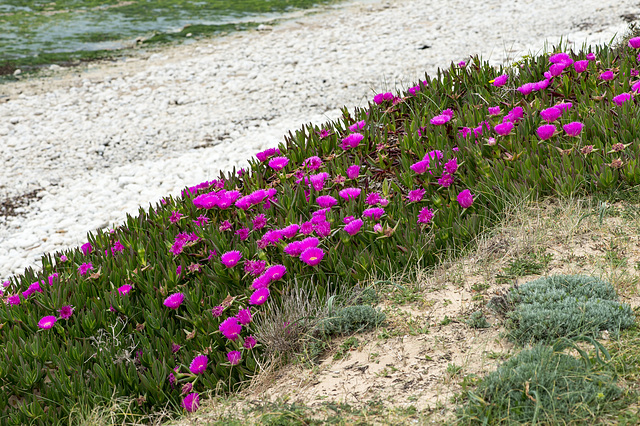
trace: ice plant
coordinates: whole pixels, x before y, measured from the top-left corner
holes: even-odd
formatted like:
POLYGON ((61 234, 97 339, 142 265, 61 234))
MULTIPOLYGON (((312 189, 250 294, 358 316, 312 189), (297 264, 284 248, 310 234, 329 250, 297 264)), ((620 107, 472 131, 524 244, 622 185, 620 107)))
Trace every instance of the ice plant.
POLYGON ((93 249, 92 244, 88 242, 80 246, 83 253, 85 256, 91 253, 92 253, 93 249))
POLYGON ((320 157, 316 156, 313 156, 308 158, 303 162, 303 166, 307 167, 310 170, 316 170, 321 167, 322 167, 323 163, 320 157))
POLYGON ((316 201, 320 207, 324 208, 331 207, 337 204, 337 200, 333 197, 329 195, 324 195, 316 198, 316 201))
POLYGON ((74 307, 70 305, 65 305, 59 310, 58 310, 60 317, 60 319, 68 319, 72 316, 74 309, 74 307))
POLYGON ((622 93, 622 94, 615 96, 612 100, 619 106, 620 106, 631 99, 631 95, 628 93, 622 93))
POLYGON ((225 320, 219 325, 219 330, 223 336, 232 341, 237 340, 242 329, 242 325, 238 321, 237 317, 230 317, 225 320))
POLYGON ((174 310, 178 308, 182 303, 184 301, 185 295, 182 293, 176 293, 169 296, 164 300, 163 304, 167 307, 174 310))
POLYGON ((635 49, 640 49, 640 37, 633 37, 635 38, 631 38, 628 42, 628 46, 635 49))
POLYGON ((207 367, 208 359, 206 355, 199 355, 194 358, 191 363, 189 367, 190 372, 193 374, 201 374, 205 371, 207 367))
POLYGON ((471 193, 469 189, 467 189, 460 192, 457 197, 457 200, 460 206, 465 209, 470 207, 473 203, 473 196, 471 193))
POLYGON ((78 268, 78 273, 79 271, 80 275, 84 276, 88 271, 93 270, 93 266, 92 263, 82 263, 78 268))
POLYGON ((246 349, 252 349, 257 343, 257 341, 255 337, 250 335, 245 338, 244 341, 243 347, 246 349))
POLYGON ((573 65, 575 70, 577 73, 581 73, 587 70, 589 62, 588 60, 579 60, 581 61, 576 61, 573 65))
POLYGON ((365 120, 361 120, 363 121, 359 121, 350 126, 349 125, 349 130, 353 132, 360 130, 363 130, 366 124, 365 120))
POLYGON ((284 169, 288 164, 290 160, 286 157, 275 157, 271 159, 270 159, 268 163, 268 166, 273 169, 277 171, 284 169))
POLYGON ((356 219, 345 225, 344 229, 348 234, 352 236, 358 233, 362 227, 363 223, 362 219, 356 219))
POLYGON ((358 165, 353 165, 349 167, 348 167, 346 171, 347 177, 349 179, 355 179, 359 176, 360 170, 360 166, 358 165))
POLYGON ((556 107, 551 107, 546 109, 545 109, 540 112, 542 119, 548 123, 550 123, 558 119, 562 114, 562 110, 561 110, 556 107))
POLYGON ((442 125, 446 123, 451 120, 452 117, 450 115, 440 114, 430 119, 430 123, 433 125, 442 125))
POLYGON ((267 287, 263 287, 258 289, 253 292, 249 299, 249 304, 254 305, 260 305, 264 304, 267 300, 270 294, 269 290, 267 287))
POLYGON ((131 291, 132 287, 131 285, 126 284, 121 286, 118 289, 118 293, 121 295, 125 295, 129 293, 131 291))
POLYGON ((245 309, 240 309, 237 314, 236 317, 241 325, 248 325, 252 320, 252 315, 249 307, 245 309))
POLYGON ((495 126, 494 129, 499 135, 504 136, 508 135, 512 130, 514 126, 513 122, 507 121, 502 123, 495 126))
POLYGON ((228 352, 227 357, 228 360, 231 365, 236 365, 240 362, 241 358, 241 352, 237 351, 232 351, 228 352))
POLYGON ((353 199, 357 198, 360 194, 361 193, 361 189, 360 188, 356 188, 350 187, 351 188, 346 188, 340 191, 339 194, 340 197, 346 200, 353 199))
POLYGON ((197 411, 197 410, 199 406, 199 394, 194 392, 189 394, 183 398, 182 403, 182 407, 189 413, 197 411))
POLYGON ((570 137, 578 136, 581 132, 584 125, 580 122, 573 122, 563 125, 563 128, 567 136, 572 136, 570 137))
POLYGON ((44 316, 38 323, 38 327, 42 329, 51 329, 55 324, 57 320, 55 316, 44 316))
POLYGON ((303 251, 300 256, 300 259, 307 264, 311 266, 314 266, 320 263, 323 258, 325 254, 323 250, 319 248, 315 247, 310 247, 303 251))
POLYGON ((224 307, 219 305, 220 306, 215 306, 211 311, 213 317, 216 318, 220 317, 224 311, 224 307))
POLYGON ((429 224, 432 220, 434 216, 434 212, 430 209, 426 207, 425 207, 420 210, 420 211, 418 215, 418 220, 417 218, 418 223, 429 224))
POLYGON ((488 111, 491 116, 499 115, 501 111, 501 108, 498 106, 494 107, 490 107, 489 106, 488 111))
POLYGON ((443 187, 446 188, 450 187, 453 183, 454 179, 453 175, 451 175, 445 172, 442 175, 438 180, 438 184, 443 187))
POLYGON ((276 281, 281 279, 285 274, 287 269, 284 265, 276 264, 278 265, 273 265, 266 270, 265 273, 270 279, 272 281, 276 281))
POLYGON ((235 266, 240 260, 242 256, 240 252, 236 250, 232 251, 231 251, 224 253, 221 257, 221 261, 227 268, 231 268, 235 266))
POLYGON ((497 87, 501 87, 502 86, 506 83, 509 76, 506 74, 504 74, 499 76, 492 81, 493 86, 497 87))
POLYGON ((418 189, 416 190, 411 190, 408 194, 407 199, 411 202, 418 202, 422 200, 426 191, 423 189, 418 189))
POLYGON ((348 150, 348 149, 357 147, 364 138, 364 135, 363 135, 359 133, 353 133, 349 135, 342 139, 342 144, 341 146, 343 150, 348 150))
POLYGON ((551 124, 546 124, 548 125, 543 125, 538 128, 536 132, 537 132, 538 137, 542 140, 546 140, 552 137, 556 130, 556 129, 555 125, 551 124))
POLYGON ((603 72, 599 75, 599 79, 606 81, 609 81, 614 79, 614 75, 612 71, 607 71, 603 72))
POLYGON ((368 208, 364 210, 362 214, 363 216, 374 220, 378 220, 384 215, 385 211, 383 208, 377 207, 371 207, 373 208, 368 208))

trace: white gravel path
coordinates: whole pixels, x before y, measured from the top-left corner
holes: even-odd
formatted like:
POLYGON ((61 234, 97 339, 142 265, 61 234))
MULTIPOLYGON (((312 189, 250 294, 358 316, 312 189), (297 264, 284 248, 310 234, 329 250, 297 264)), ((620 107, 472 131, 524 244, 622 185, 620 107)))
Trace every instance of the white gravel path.
POLYGON ((537 53, 563 36, 579 49, 583 42, 602 43, 627 30, 623 15, 640 14, 637 0, 566 0, 559 2, 536 0, 401 0, 384 3, 368 0, 324 8, 262 31, 249 31, 164 49, 152 55, 136 55, 117 64, 91 64, 88 68, 56 73, 49 77, 0 86, 0 200, 38 189, 41 199, 25 207, 22 215, 0 219, 0 280, 31 266, 38 268, 41 254, 83 244, 89 231, 123 222, 125 215, 186 187, 218 176, 218 171, 240 166, 255 152, 279 144, 284 134, 308 122, 320 123, 338 116, 340 107, 365 105, 375 92, 404 88, 429 73, 477 53, 497 65, 530 52, 537 53))

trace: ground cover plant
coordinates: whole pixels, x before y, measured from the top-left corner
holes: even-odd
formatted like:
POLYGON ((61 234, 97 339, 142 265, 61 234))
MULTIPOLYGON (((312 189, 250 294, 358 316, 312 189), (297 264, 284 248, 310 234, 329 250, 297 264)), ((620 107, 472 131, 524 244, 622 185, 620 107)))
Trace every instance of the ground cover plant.
MULTIPOLYGON (((212 390, 231 391, 256 372, 264 346, 256 337, 255 319, 265 315, 266 301, 276 305, 294 284, 311 289, 321 299, 328 299, 330 292, 348 290, 375 273, 390 274, 411 264, 422 268, 435 265, 441 256, 455 254, 496 218, 510 197, 601 192, 624 189, 640 183, 636 92, 640 91, 637 68, 640 38, 633 38, 624 48, 598 47, 592 52, 562 52, 526 59, 513 68, 494 69, 478 58, 459 64, 400 93, 379 93, 367 108, 345 111, 341 120, 318 127, 309 125, 286 138, 286 144, 257 154, 250 167, 186 189, 180 198, 168 197, 111 231, 92 234, 81 248, 44 256, 42 272, 28 271, 5 282, 0 311, 0 415, 10 424, 51 423, 67 420, 78 404, 89 407, 122 397, 137 398, 122 416, 151 416, 162 409, 191 412, 198 410, 200 394, 212 390)), ((286 330, 300 318, 291 318, 276 325, 286 330)))

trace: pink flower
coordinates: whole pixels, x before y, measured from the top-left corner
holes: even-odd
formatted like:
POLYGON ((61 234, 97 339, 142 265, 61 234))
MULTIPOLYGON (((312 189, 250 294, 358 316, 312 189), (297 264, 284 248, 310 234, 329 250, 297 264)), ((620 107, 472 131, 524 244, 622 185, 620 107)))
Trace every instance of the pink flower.
POLYGON ((255 290, 260 289, 258 288, 268 287, 271 282, 271 277, 265 273, 265 274, 262 275, 253 280, 251 287, 255 290))
MULTIPOLYGON (((229 230, 232 226, 232 225, 229 220, 224 220, 219 227, 219 231, 222 232, 229 230)), ((247 207, 248 209, 248 206, 247 207)))
POLYGON ((191 393, 183 398, 182 403, 182 407, 189 413, 197 411, 197 410, 199 406, 199 396, 198 394, 194 392, 195 393, 191 393))
POLYGON ((244 242, 247 238, 248 239, 250 231, 248 228, 242 228, 235 231, 235 235, 238 235, 240 240, 244 242))
POLYGON ((440 114, 430 119, 430 123, 433 125, 442 125, 446 123, 451 120, 452 117, 448 115, 440 114))
POLYGON ((434 212, 430 209, 426 207, 425 207, 420 210, 420 211, 418 215, 418 223, 429 224, 432 220, 434 216, 434 212))
POLYGON ((263 287, 256 290, 254 292, 250 297, 249 302, 249 304, 254 305, 260 305, 264 304, 267 300, 270 294, 269 290, 267 287, 263 287))
POLYGON ((590 61, 595 61, 596 59, 595 54, 590 52, 586 55, 586 59, 590 61))
POLYGON ((167 307, 171 309, 176 309, 181 305, 184 300, 185 296, 183 293, 176 293, 169 296, 164 300, 163 304, 167 307))
POLYGON ((237 251, 231 251, 224 253, 221 257, 221 261, 227 268, 231 268, 235 266, 240 260, 242 256, 240 252, 236 250, 237 251))
POLYGON ((359 175, 360 170, 360 166, 358 165, 353 165, 349 167, 348 167, 346 171, 347 177, 349 179, 356 179, 359 175))
POLYGON ((558 109, 563 113, 571 109, 573 104, 570 102, 566 102, 564 103, 560 103, 554 107, 558 109))
POLYGON ((315 225, 315 231, 318 236, 323 237, 328 237, 331 233, 330 222, 326 221, 324 221, 315 225))
POLYGON ((509 134, 512 130, 514 128, 514 124, 510 121, 507 121, 502 123, 495 126, 495 131, 500 135, 505 136, 509 134))
POLYGON ((363 217, 367 217, 372 219, 374 220, 378 220, 384 215, 385 211, 383 208, 377 207, 372 207, 374 208, 369 208, 364 210, 362 214, 363 214, 363 217))
POLYGON ((181 275, 182 269, 182 265, 179 265, 176 269, 176 275, 181 275))
POLYGON ((599 75, 599 79, 606 81, 609 81, 614 79, 614 75, 612 71, 605 71, 599 75))
POLYGON ((351 215, 343 218, 343 223, 347 224, 355 220, 355 216, 351 215))
POLYGON ((384 99, 382 92, 381 94, 379 94, 375 95, 373 99, 374 103, 375 103, 379 105, 383 103, 384 99))
POLYGON ((418 190, 414 190, 410 191, 407 197, 410 202, 418 202, 422 200, 426 191, 423 189, 416 189, 418 190))
POLYGON ((638 81, 632 85, 631 90, 633 92, 640 93, 640 81, 638 81))
POLYGON ((69 319, 72 315, 74 311, 74 307, 70 305, 65 305, 59 310, 58 311, 60 315, 60 319, 69 319))
POLYGON ((323 250, 319 248, 315 247, 310 247, 301 253, 300 259, 304 262, 311 266, 314 266, 320 263, 323 258, 325 254, 323 250))
POLYGON ((269 276, 269 277, 271 281, 276 281, 281 279, 285 274, 287 270, 285 266, 284 265, 276 264, 278 265, 273 265, 270 267, 265 271, 265 275, 269 276))
POLYGON ((300 228, 301 227, 297 224, 291 224, 286 227, 281 229, 282 234, 284 238, 293 238, 298 232, 300 228))
POLYGON ((329 177, 329 174, 325 172, 317 174, 311 175, 309 179, 315 191, 320 191, 323 189, 325 180, 329 177))
POLYGON ((306 221, 302 223, 300 231, 303 235, 308 235, 314 232, 314 224, 310 221, 306 221))
POLYGON ((191 392, 193 388, 193 384, 189 382, 183 385, 181 389, 181 393, 184 395, 186 395, 191 392))
POLYGON ((281 170, 287 166, 290 160, 286 157, 275 157, 268 161, 268 166, 275 170, 281 170))
POLYGON ((329 195, 325 195, 317 197, 316 201, 320 206, 324 208, 331 207, 337 204, 337 200, 333 197, 329 195))
POLYGON ((517 88, 517 89, 521 94, 526 96, 527 95, 531 93, 534 89, 535 87, 533 83, 527 83, 523 85, 517 88))
POLYGON ((196 220, 193 220, 193 224, 194 223, 198 226, 204 226, 208 224, 209 220, 209 218, 205 216, 201 215, 199 216, 198 216, 196 220))
POLYGON ((457 67, 464 68, 466 66, 466 62, 464 61, 460 61, 457 65, 459 66, 457 67))
POLYGON ((506 83, 509 76, 507 74, 503 74, 494 79, 492 84, 496 87, 500 87, 504 85, 506 83))
POLYGON ((465 190, 460 192, 457 197, 457 200, 460 206, 465 209, 470 207, 473 203, 473 196, 468 188, 465 190))
POLYGON ((453 183, 454 179, 453 175, 448 174, 445 172, 438 180, 438 184, 443 187, 446 188, 450 187, 453 183))
POLYGON ((345 225, 344 229, 348 234, 352 236, 359 232, 363 224, 363 223, 362 219, 356 219, 345 225))
POLYGON ((373 192, 368 194, 365 202, 369 205, 374 205, 378 204, 382 201, 382 197, 376 192, 373 192))
POLYGON ((640 37, 634 37, 636 38, 631 38, 628 43, 628 46, 632 48, 636 49, 640 48, 640 37))
POLYGON ((208 359, 206 355, 199 355, 194 358, 191 363, 189 367, 190 372, 193 374, 201 374, 205 371, 207 367, 208 359))
POLYGON ((562 111, 559 109, 555 107, 551 107, 546 109, 545 109, 540 112, 541 117, 548 123, 550 123, 556 120, 562 115, 562 111))
POLYGON ((383 229, 381 224, 380 223, 376 223, 373 228, 374 232, 378 233, 382 232, 383 229))
POLYGON ((561 53, 557 53, 550 56, 548 61, 555 64, 564 63, 569 65, 573 63, 573 59, 566 53, 562 52, 561 53))
POLYGON ((523 118, 524 114, 522 107, 515 107, 506 115, 503 118, 503 122, 505 122, 509 121, 515 123, 519 121, 523 118))
POLYGON ((581 73, 587 70, 589 62, 588 60, 581 60, 579 61, 578 61, 573 64, 574 68, 577 73, 581 73))
POLYGON ((358 122, 357 122, 350 126, 349 125, 349 130, 353 132, 355 132, 359 130, 363 130, 366 124, 365 120, 363 120, 358 122))
POLYGON ((249 350, 256 346, 257 342, 256 338, 255 337, 250 335, 251 336, 247 336, 244 340, 244 345, 243 345, 245 349, 249 349, 249 350))
POLYGON ((613 96, 613 101, 619 106, 628 101, 631 99, 631 95, 628 93, 623 93, 614 97, 613 96))
POLYGON ((356 188, 350 187, 351 188, 346 188, 342 190, 339 192, 339 196, 346 200, 353 199, 357 198, 360 194, 361 193, 361 189, 360 188, 356 188))
POLYGON ((548 79, 544 79, 542 80, 532 84, 534 85, 533 90, 537 91, 541 91, 546 89, 549 85, 550 84, 550 80, 548 79))
POLYGON ((217 318, 221 316, 224 310, 224 307, 219 305, 220 306, 215 306, 211 311, 213 318, 217 318))
POLYGON ((417 174, 420 175, 425 172, 426 172, 429 167, 429 160, 422 160, 415 163, 414 163, 408 167, 412 170, 417 174))
POLYGON ((178 352, 181 348, 181 346, 175 343, 172 343, 171 346, 171 350, 174 354, 178 352))
POLYGON ((118 288, 118 293, 121 295, 125 295, 129 293, 132 288, 132 286, 127 284, 124 285, 118 288))
POLYGON ((252 315, 249 307, 245 309, 241 309, 236 316, 236 317, 241 325, 248 325, 252 320, 252 315))
POLYGON ((264 162, 270 157, 277 154, 281 154, 278 148, 270 148, 266 150, 258 153, 256 155, 259 161, 264 162))
POLYGON ((92 263, 83 263, 78 267, 78 271, 80 274, 80 275, 84 276, 88 271, 93 270, 93 266, 92 263))
POLYGON ((83 253, 85 256, 89 254, 93 251, 93 246, 91 245, 92 244, 88 242, 80 246, 83 253))
POLYGON ((555 125, 551 124, 546 124, 548 125, 544 125, 540 126, 537 130, 537 133, 538 137, 542 140, 546 140, 552 137, 556 130, 556 129, 555 125))
POLYGON ((489 106, 488 111, 491 116, 499 115, 501 111, 500 107, 498 106, 494 107, 490 107, 489 106))
POLYGON ((341 146, 343 150, 348 150, 348 149, 357 147, 362 140, 364 139, 364 135, 363 135, 359 133, 353 133, 342 139, 342 144, 341 146))
POLYGON ((68 259, 66 255, 61 255, 60 257, 60 261, 62 262, 66 262, 68 259))
POLYGON ((447 173, 452 174, 456 173, 457 169, 458 169, 457 158, 454 157, 454 158, 445 163, 444 168, 444 169, 447 173))
POLYGON ((21 296, 16 294, 8 297, 7 301, 10 306, 16 306, 20 304, 21 302, 20 297, 21 296))
POLYGON ((581 132, 583 127, 583 123, 579 122, 573 122, 566 124, 562 127, 567 135, 572 137, 574 136, 578 136, 581 132))
POLYGON ((263 214, 259 214, 254 218, 252 222, 253 224, 253 230, 258 230, 262 228, 266 225, 267 221, 266 216, 263 214))
POLYGON ((237 340, 242 329, 242 325, 238 324, 238 319, 234 317, 230 317, 225 320, 219 325, 219 330, 223 336, 232 341, 237 340))
POLYGON ((567 64, 563 63, 557 63, 559 64, 554 64, 549 67, 549 73, 550 73, 552 77, 556 77, 562 74, 563 70, 567 67, 567 64))
POLYGON ((313 156, 308 158, 303 162, 303 166, 307 167, 310 170, 316 170, 322 166, 323 164, 322 160, 317 156, 313 156))
POLYGON ((55 316, 44 316, 38 323, 38 327, 42 329, 51 329, 55 324, 57 320, 55 316))
POLYGON ((183 215, 177 211, 172 211, 169 220, 171 223, 177 223, 183 215))
POLYGON ((227 355, 228 360, 231 365, 236 365, 240 362, 241 358, 241 353, 238 351, 229 351, 227 355))

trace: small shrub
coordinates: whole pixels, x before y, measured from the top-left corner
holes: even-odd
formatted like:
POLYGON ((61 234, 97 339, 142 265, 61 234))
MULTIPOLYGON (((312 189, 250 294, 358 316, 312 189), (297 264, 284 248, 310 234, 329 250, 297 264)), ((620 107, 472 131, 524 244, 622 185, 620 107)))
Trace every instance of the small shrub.
POLYGON ((478 329, 485 328, 489 328, 490 326, 484 314, 480 309, 472 314, 466 322, 469 327, 478 329))
POLYGON ((345 307, 337 311, 335 315, 327 319, 320 325, 320 329, 323 334, 328 335, 348 334, 365 331, 380 325, 385 321, 386 316, 383 312, 368 305, 355 305, 345 307))
POLYGON ((561 351, 562 346, 553 347, 539 344, 531 349, 525 350, 507 360, 494 372, 482 379, 475 391, 468 394, 469 400, 467 404, 459 409, 457 413, 460 424, 590 424, 616 402, 619 407, 624 401, 618 401, 623 391, 617 387, 615 376, 607 370, 597 371, 589 367, 594 360, 584 359, 577 359, 561 351))
POLYGON ((506 297, 514 310, 507 313, 506 325, 511 339, 520 344, 532 342, 549 342, 561 337, 571 337, 583 335, 597 338, 601 331, 608 330, 615 339, 618 335, 620 330, 631 326, 634 322, 633 311, 629 305, 618 302, 618 297, 612 285, 593 277, 579 275, 571 276, 558 275, 534 280, 512 289, 506 297))

